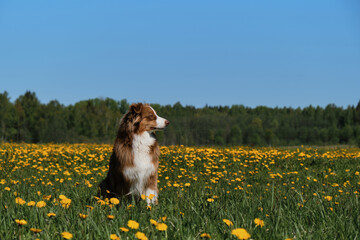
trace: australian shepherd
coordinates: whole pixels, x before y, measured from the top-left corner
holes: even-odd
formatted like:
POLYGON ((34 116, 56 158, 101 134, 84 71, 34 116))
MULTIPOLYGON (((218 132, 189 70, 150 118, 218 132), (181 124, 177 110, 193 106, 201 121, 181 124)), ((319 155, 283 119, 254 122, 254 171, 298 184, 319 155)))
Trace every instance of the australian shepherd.
POLYGON ((121 120, 119 128, 113 149, 109 164, 109 169, 106 178, 101 182, 100 187, 101 195, 108 198, 113 197, 131 196, 139 197, 144 194, 149 205, 157 202, 158 190, 157 185, 159 156, 160 152, 158 144, 155 136, 154 131, 164 129, 169 123, 169 121, 157 115, 154 109, 148 104, 137 103, 131 105, 128 111, 121 120))

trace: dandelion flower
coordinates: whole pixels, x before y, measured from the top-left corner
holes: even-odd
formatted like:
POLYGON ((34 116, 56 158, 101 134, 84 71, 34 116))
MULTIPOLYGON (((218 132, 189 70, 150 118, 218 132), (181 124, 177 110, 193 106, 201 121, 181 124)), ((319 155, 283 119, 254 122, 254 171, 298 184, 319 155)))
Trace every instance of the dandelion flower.
POLYGON ((258 218, 256 218, 255 217, 254 222, 257 226, 259 226, 263 227, 264 225, 264 221, 258 218))
POLYGON ((43 231, 40 229, 34 228, 30 228, 30 231, 35 233, 39 233, 43 231))
POLYGON ((111 234, 110 237, 111 240, 120 240, 120 237, 115 234, 111 234))
POLYGON ((205 238, 211 238, 211 236, 210 235, 206 233, 202 233, 200 236, 200 237, 205 238))
POLYGON ((333 197, 331 196, 326 196, 324 197, 327 201, 331 201, 333 197))
POLYGON ((46 202, 42 201, 38 201, 40 202, 37 202, 36 206, 37 208, 41 208, 46 206, 46 202))
POLYGON ((35 204, 35 201, 31 201, 27 203, 27 206, 35 206, 36 202, 35 204))
POLYGON ((59 199, 66 199, 67 197, 66 196, 61 194, 60 196, 59 194, 59 199))
POLYGON ((116 217, 112 215, 111 215, 107 215, 107 218, 111 220, 112 220, 116 217))
POLYGON ((47 216, 50 217, 55 217, 57 215, 54 213, 48 213, 47 216))
POLYGON ((137 232, 135 235, 136 238, 140 240, 148 240, 148 239, 145 234, 141 232, 137 232))
POLYGON ((62 238, 66 239, 70 239, 74 236, 70 233, 68 232, 62 232, 61 234, 62 238))
POLYGON ((214 199, 212 198, 208 198, 207 201, 210 202, 214 202, 214 199))
POLYGON ((89 205, 86 205, 86 207, 90 209, 92 211, 94 207, 89 205))
POLYGON ((80 213, 79 212, 79 216, 81 219, 85 219, 89 216, 87 215, 80 213))
POLYGON ((231 233, 231 234, 236 236, 238 239, 242 239, 245 240, 250 238, 252 236, 243 228, 235 228, 237 229, 233 229, 231 233))
POLYGON ((16 204, 23 205, 27 202, 26 201, 19 197, 18 196, 15 200, 16 204))
POLYGON ((233 225, 233 222, 227 219, 223 219, 223 221, 226 225, 231 226, 233 225))
POLYGON ((135 221, 131 220, 129 220, 127 224, 128 227, 132 229, 138 229, 139 227, 139 223, 135 221))
POLYGON ((156 229, 160 231, 166 231, 168 227, 165 223, 159 223, 156 225, 156 229))
POLYGON ((27 221, 23 219, 19 220, 20 219, 15 219, 15 222, 19 225, 26 225, 27 223, 27 221))
POLYGON ((118 205, 120 203, 119 199, 115 198, 111 198, 110 200, 110 204, 111 203, 115 205, 118 205))
POLYGON ((120 230, 123 232, 128 232, 129 230, 129 229, 124 227, 120 227, 120 230))
POLYGON ((152 219, 150 219, 150 223, 155 226, 159 223, 156 221, 157 220, 152 219))
POLYGON ((60 202, 63 208, 67 209, 68 207, 69 209, 72 200, 63 195, 60 195, 59 198, 60 198, 60 202))
POLYGON ((45 200, 50 200, 51 199, 51 195, 43 195, 43 197, 41 197, 45 200))

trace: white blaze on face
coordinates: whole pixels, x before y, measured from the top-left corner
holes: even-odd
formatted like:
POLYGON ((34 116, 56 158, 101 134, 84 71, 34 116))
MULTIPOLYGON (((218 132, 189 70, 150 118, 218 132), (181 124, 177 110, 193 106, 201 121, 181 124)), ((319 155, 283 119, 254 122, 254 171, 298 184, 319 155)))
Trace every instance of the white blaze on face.
POLYGON ((161 129, 166 127, 168 122, 169 121, 161 117, 160 118, 152 107, 150 107, 153 111, 156 116, 156 124, 158 125, 155 127, 161 129))

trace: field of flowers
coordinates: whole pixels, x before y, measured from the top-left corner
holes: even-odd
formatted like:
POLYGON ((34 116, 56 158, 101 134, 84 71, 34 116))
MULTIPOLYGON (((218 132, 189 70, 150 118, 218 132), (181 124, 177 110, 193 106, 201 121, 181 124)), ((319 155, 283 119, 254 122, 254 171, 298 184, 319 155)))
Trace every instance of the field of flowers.
POLYGON ((217 239, 355 239, 360 237, 360 208, 359 204, 360 186, 360 150, 353 148, 252 148, 248 147, 226 148, 195 148, 179 146, 162 147, 159 171, 159 205, 147 206, 146 201, 134 202, 117 199, 97 199, 97 189, 99 182, 105 177, 112 146, 108 145, 78 144, 0 144, 0 239, 204 239, 208 238, 217 239))

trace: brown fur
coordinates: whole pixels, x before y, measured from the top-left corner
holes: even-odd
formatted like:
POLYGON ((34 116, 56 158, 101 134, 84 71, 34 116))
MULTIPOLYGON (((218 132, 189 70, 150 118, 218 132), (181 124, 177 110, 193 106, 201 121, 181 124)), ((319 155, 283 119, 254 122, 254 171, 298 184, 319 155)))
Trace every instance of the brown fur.
MULTIPOLYGON (((124 170, 128 167, 132 167, 134 164, 134 159, 132 146, 134 134, 139 134, 145 131, 151 131, 156 129, 156 116, 154 112, 148 104, 137 103, 139 104, 132 104, 128 112, 122 118, 114 145, 112 154, 110 158, 109 169, 106 177, 100 184, 100 195, 106 198, 118 196, 125 196, 129 194, 132 182, 124 176, 124 170)), ((152 189, 158 192, 157 185, 157 181, 158 175, 157 171, 158 167, 158 161, 160 153, 159 146, 156 140, 150 148, 150 154, 152 157, 152 162, 155 168, 155 172, 146 180, 145 187, 152 189)), ((155 137, 154 133, 151 133, 153 137, 155 137)), ((168 124, 168 120, 166 124, 168 124)))

